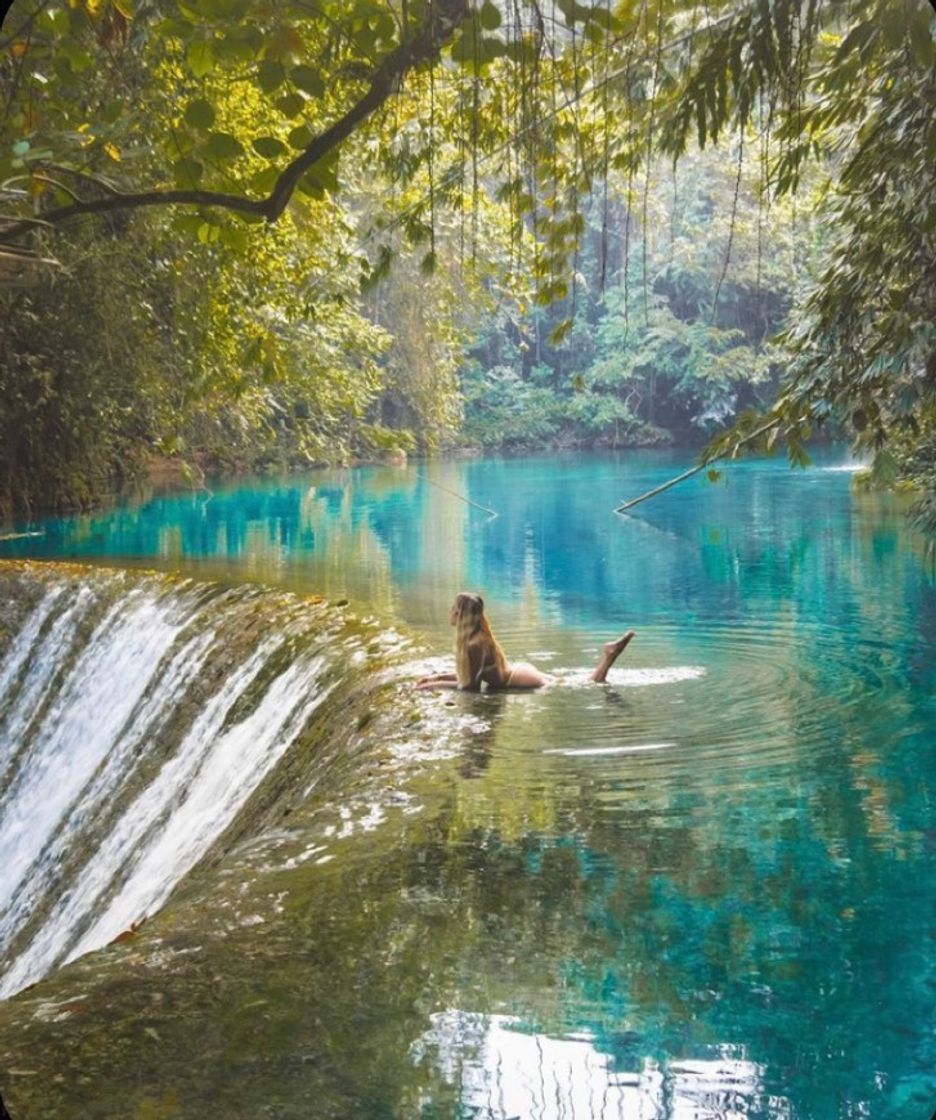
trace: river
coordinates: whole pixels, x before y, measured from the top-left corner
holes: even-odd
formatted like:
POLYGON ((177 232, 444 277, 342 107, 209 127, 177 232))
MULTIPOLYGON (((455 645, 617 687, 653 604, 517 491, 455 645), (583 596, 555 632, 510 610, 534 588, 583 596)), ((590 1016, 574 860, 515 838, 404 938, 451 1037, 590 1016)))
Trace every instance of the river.
POLYGON ((832 1120, 928 1118, 936 1098, 933 794, 936 776, 936 580, 922 542, 890 500, 853 494, 847 453, 825 450, 805 473, 765 458, 731 464, 715 484, 698 477, 621 516, 614 507, 685 468, 687 457, 671 450, 321 471, 285 478, 212 481, 208 490, 140 496, 98 513, 19 525, 29 536, 0 542, 0 735, 0 872, 0 1092, 15 1120, 43 1117, 559 1118, 832 1120), (480 590, 507 657, 534 662, 557 679, 536 694, 415 693, 413 676, 450 663, 449 603, 458 589, 480 590), (631 627, 638 633, 602 687, 586 681, 601 644, 631 627))

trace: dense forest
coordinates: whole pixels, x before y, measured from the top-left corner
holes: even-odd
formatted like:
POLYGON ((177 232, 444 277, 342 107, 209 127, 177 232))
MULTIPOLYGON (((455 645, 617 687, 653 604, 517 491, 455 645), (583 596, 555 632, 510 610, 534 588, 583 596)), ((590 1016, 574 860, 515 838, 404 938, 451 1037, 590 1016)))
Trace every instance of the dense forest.
POLYGON ((917 517, 936 526, 936 57, 933 12, 926 0, 750 0, 746 2, 522 0, 15 0, 0 32, 0 316, 0 518, 89 504, 160 456, 198 470, 330 462, 451 450, 688 444, 711 456, 785 445, 794 463, 806 461, 805 442, 820 433, 851 440, 871 460, 873 483, 914 487, 917 517))

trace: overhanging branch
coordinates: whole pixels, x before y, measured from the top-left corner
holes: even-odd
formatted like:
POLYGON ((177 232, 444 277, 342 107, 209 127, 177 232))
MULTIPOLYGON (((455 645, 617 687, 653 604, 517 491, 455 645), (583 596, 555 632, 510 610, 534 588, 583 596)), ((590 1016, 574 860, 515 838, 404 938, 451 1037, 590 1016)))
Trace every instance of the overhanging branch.
MULTIPOLYGON (((282 214, 303 175, 338 146, 365 120, 397 91, 407 71, 420 63, 435 60, 439 51, 470 13, 468 0, 437 0, 429 8, 429 16, 417 33, 403 42, 389 53, 372 76, 367 91, 346 113, 310 142, 302 152, 282 170, 268 196, 260 199, 214 191, 194 189, 154 190, 130 193, 114 192, 103 198, 77 202, 42 213, 41 220, 53 228, 80 216, 155 206, 183 204, 220 208, 264 218, 274 223, 282 214)), ((34 220, 22 218, 0 229, 3 239, 17 238, 34 227, 34 220)))
POLYGON ((775 418, 763 424, 753 431, 737 440, 733 447, 720 452, 704 456, 700 463, 633 499, 628 500, 615 508, 614 512, 620 514, 626 513, 630 508, 660 494, 704 470, 714 462, 724 458, 739 448, 752 442, 784 423, 783 418, 775 418))

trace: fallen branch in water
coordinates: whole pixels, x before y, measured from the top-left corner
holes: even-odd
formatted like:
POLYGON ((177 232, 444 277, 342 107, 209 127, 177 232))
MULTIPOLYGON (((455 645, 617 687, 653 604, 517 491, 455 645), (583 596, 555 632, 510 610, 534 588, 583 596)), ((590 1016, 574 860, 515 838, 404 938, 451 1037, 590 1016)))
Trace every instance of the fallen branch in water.
POLYGON ((738 448, 758 438, 779 425, 782 421, 775 419, 763 425, 738 441, 731 450, 708 456, 699 464, 689 469, 641 495, 622 504, 615 508, 614 513, 622 514, 634 506, 667 490, 707 468, 712 463, 724 458, 738 448))

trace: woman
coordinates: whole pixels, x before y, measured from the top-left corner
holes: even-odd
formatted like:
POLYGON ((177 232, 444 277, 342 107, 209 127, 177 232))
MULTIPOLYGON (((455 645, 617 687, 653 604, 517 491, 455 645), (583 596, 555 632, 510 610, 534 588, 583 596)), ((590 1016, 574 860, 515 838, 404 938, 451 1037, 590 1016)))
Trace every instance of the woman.
MULTIPOLYGON (((421 679, 416 683, 419 689, 456 689, 466 691, 479 691, 483 682, 491 689, 533 689, 549 683, 550 678, 530 664, 509 665, 487 621, 481 595, 461 591, 456 597, 451 610, 450 622, 456 628, 455 643, 456 672, 435 674, 421 679)), ((618 639, 605 645, 601 659, 591 675, 593 682, 604 682, 613 663, 634 636, 635 631, 628 631, 618 639)))

